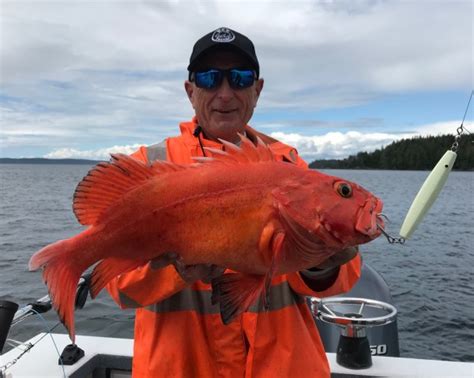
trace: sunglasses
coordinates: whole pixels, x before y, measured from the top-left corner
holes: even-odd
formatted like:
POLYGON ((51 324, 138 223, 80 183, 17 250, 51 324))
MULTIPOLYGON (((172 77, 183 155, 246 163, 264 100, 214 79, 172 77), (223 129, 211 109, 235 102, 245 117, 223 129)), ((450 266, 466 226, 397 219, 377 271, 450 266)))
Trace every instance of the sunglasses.
POLYGON ((227 78, 229 85, 232 89, 242 89, 247 88, 253 85, 256 79, 255 71, 248 69, 238 69, 237 68, 224 70, 220 69, 210 69, 203 71, 194 72, 190 74, 190 81, 195 82, 197 87, 210 90, 218 88, 222 83, 225 76, 227 78))

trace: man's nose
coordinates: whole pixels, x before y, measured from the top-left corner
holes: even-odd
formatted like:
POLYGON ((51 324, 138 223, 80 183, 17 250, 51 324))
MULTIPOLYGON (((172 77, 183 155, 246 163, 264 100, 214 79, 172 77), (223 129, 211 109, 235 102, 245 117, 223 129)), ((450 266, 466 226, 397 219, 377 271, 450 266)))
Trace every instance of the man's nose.
POLYGON ((227 78, 224 78, 221 84, 217 90, 217 96, 222 100, 227 101, 231 100, 234 96, 234 91, 230 86, 227 78))

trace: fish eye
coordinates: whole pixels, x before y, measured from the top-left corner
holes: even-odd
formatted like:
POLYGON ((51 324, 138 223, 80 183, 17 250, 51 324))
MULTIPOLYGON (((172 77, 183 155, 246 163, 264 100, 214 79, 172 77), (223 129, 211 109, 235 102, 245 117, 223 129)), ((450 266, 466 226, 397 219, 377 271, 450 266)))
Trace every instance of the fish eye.
POLYGON ((345 198, 350 198, 352 195, 352 188, 350 184, 343 182, 344 183, 339 183, 337 187, 337 190, 340 195, 345 198))

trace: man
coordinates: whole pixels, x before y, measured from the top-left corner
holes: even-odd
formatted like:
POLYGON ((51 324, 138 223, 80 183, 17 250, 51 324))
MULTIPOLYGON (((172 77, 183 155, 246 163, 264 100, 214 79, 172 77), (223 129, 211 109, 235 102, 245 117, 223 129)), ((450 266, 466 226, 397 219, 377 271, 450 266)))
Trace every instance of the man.
MULTIPOLYGON (((355 248, 340 252, 322 266, 306 271, 279 276, 273 279, 270 294, 270 307, 266 312, 258 302, 228 325, 222 325, 218 305, 212 305, 210 280, 223 270, 210 265, 184 266, 176 254, 169 252, 167 261, 152 262, 141 268, 118 277, 109 284, 108 289, 121 307, 136 307, 133 377, 329 377, 329 369, 324 350, 313 319, 303 296, 329 296, 349 290, 360 276, 360 259, 355 248)), ((193 163, 192 156, 206 156, 205 147, 223 148, 219 138, 239 144, 238 133, 244 134, 254 142, 258 136, 269 145, 277 158, 303 167, 307 166, 294 149, 268 136, 258 132, 247 125, 253 113, 264 83, 260 76, 260 68, 253 44, 246 36, 227 28, 220 28, 197 40, 188 65, 189 80, 185 81, 185 89, 196 114, 192 121, 180 123, 181 135, 167 139, 158 145, 140 148, 133 156, 145 162, 161 159, 183 164, 193 163)))

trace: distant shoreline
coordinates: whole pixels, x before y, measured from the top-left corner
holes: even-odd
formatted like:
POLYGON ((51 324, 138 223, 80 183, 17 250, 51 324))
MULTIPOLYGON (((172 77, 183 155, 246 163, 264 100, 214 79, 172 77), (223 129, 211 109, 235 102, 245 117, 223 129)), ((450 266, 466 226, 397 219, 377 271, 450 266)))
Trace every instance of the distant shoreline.
POLYGON ((0 158, 0 164, 66 164, 77 165, 81 164, 86 165, 90 165, 97 164, 101 162, 100 160, 74 159, 58 159, 36 158, 0 158))
MULTIPOLYGON (((98 160, 76 159, 58 159, 36 158, 0 158, 0 164, 13 164, 18 165, 25 164, 23 165, 34 164, 43 164, 52 165, 56 164, 71 165, 95 165, 104 161, 98 160)), ((431 169, 416 169, 378 168, 356 167, 343 167, 345 168, 328 165, 326 167, 323 163, 321 166, 310 166, 310 168, 315 169, 357 170, 390 170, 413 171, 428 171, 431 169)), ((453 169, 459 171, 474 171, 471 169, 453 169)))

